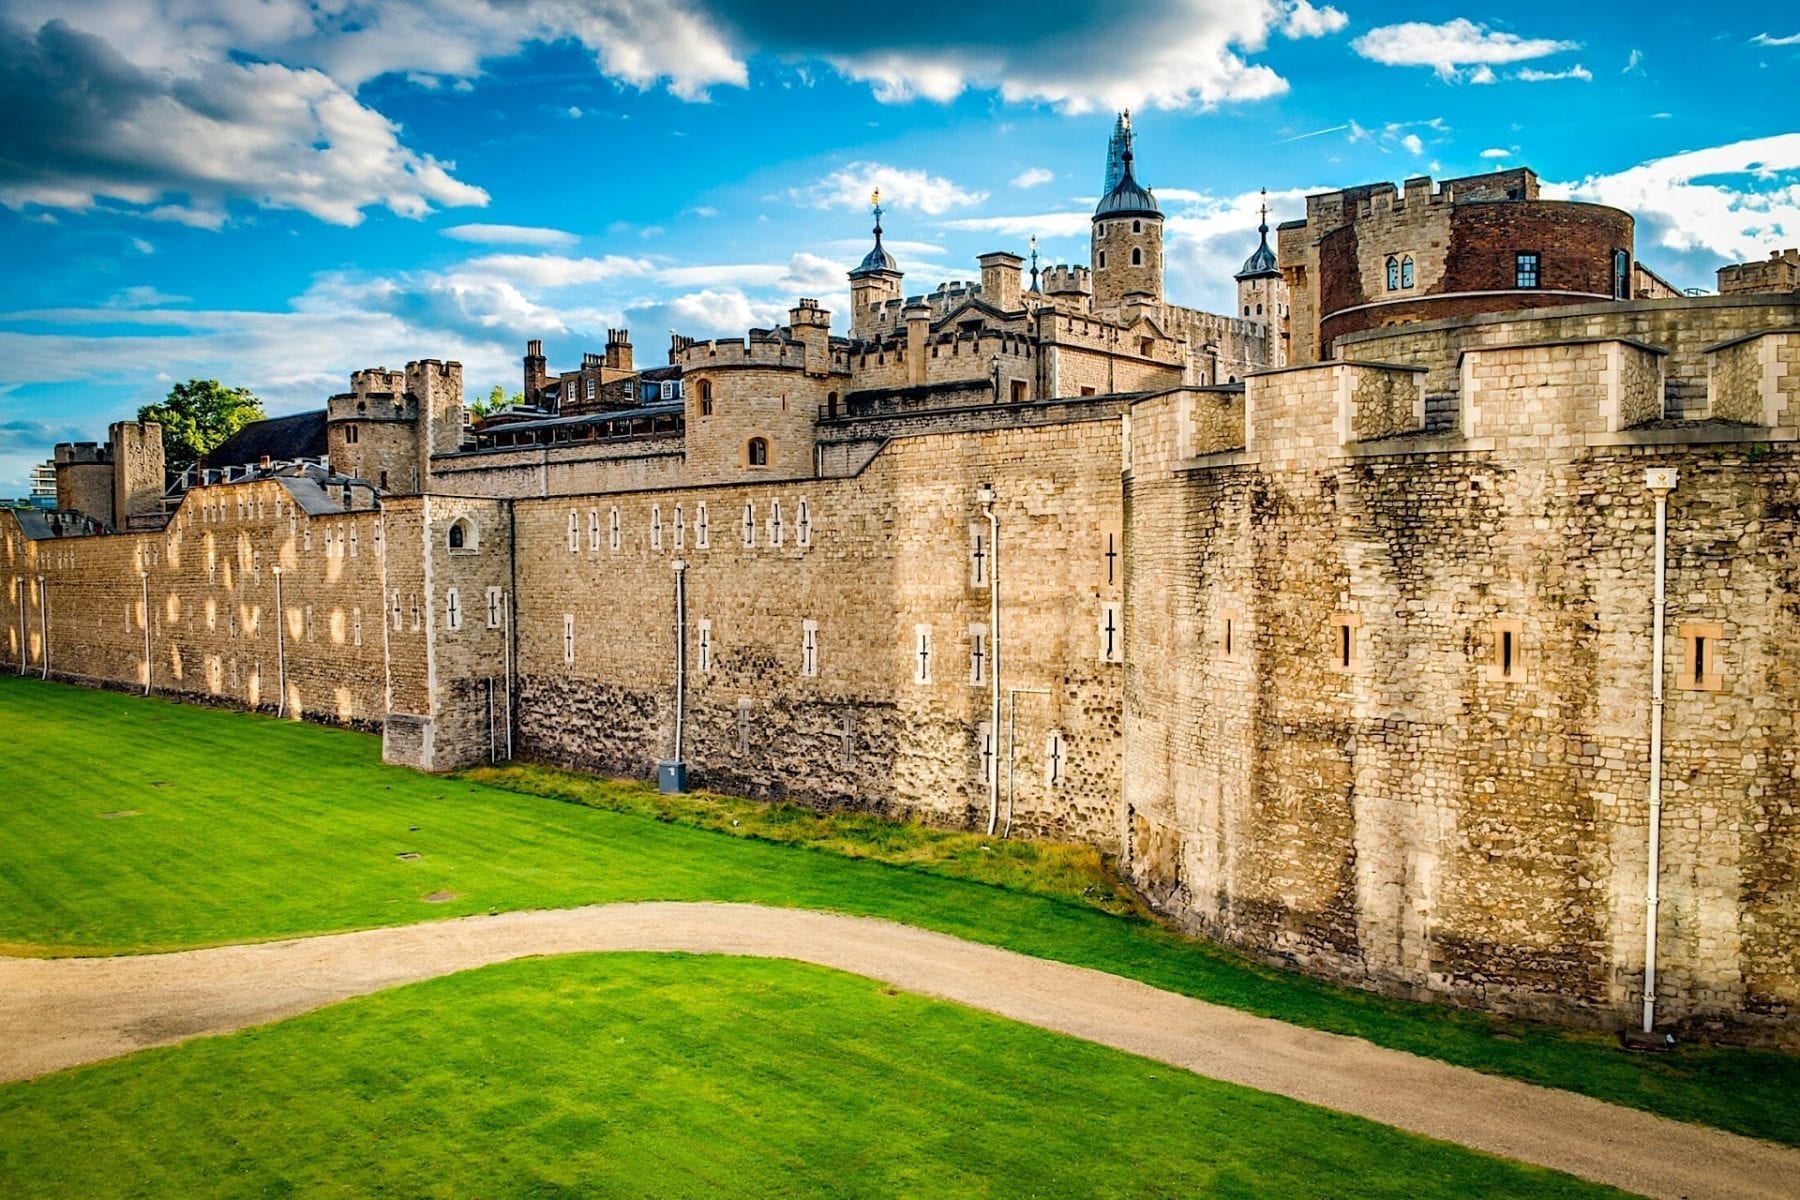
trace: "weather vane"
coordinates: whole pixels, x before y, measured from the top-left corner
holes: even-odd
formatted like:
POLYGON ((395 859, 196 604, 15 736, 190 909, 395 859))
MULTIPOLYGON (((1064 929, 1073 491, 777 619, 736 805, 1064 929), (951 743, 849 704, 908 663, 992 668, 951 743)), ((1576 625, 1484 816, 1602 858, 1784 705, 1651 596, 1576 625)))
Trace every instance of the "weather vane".
POLYGON ((1035 234, 1030 237, 1031 278, 1032 277, 1031 291, 1035 292, 1039 291, 1039 274, 1037 244, 1038 240, 1035 234))

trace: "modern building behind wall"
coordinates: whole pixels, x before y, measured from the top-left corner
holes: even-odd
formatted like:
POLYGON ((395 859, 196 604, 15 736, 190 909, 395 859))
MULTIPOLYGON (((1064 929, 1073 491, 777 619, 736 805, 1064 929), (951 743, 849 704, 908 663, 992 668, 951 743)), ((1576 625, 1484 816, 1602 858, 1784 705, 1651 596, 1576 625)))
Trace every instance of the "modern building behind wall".
POLYGON ((388 760, 435 771, 511 755, 644 778, 680 744, 695 785, 1095 843, 1173 918, 1269 959, 1366 987, 1595 1024, 1637 1019, 1645 997, 1650 812, 1660 811, 1655 1019, 1665 1026, 1723 1026, 1768 1040, 1800 1038, 1797 655, 1794 487, 1800 484, 1800 293, 1768 291, 1682 298, 1635 263, 1628 213, 1540 199, 1528 170, 1311 196, 1306 217, 1249 246, 1231 315, 1207 314, 1164 298, 1162 214, 1121 117, 1085 264, 1050 264, 1000 250, 980 257, 980 279, 912 293, 877 220, 841 335, 814 300, 742 339, 673 339, 666 365, 639 367, 624 329, 572 371, 553 371, 538 341, 525 347, 524 406, 467 428, 456 363, 363 371, 321 411, 252 433, 145 498, 152 430, 122 423, 107 446, 58 447, 59 513, 0 516, 0 653, 20 671, 261 708, 380 731, 388 760), (1652 661, 1654 562, 1667 566, 1666 658, 1652 661))

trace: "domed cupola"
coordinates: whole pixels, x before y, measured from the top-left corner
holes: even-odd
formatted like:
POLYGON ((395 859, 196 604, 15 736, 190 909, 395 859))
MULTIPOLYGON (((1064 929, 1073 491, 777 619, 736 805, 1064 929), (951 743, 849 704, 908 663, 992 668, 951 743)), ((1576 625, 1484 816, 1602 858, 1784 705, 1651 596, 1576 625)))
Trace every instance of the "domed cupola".
POLYGON ((1279 277, 1281 273, 1275 256, 1268 243, 1267 207, 1266 199, 1262 209, 1261 225, 1259 225, 1260 245, 1245 262, 1241 270, 1234 277, 1240 281, 1268 277, 1279 277))
POLYGON ((1104 310, 1130 299, 1135 303, 1163 303, 1163 214, 1152 192, 1138 183, 1134 168, 1133 135, 1129 113, 1122 113, 1109 146, 1107 176, 1112 182, 1095 209, 1091 224, 1093 299, 1097 310, 1104 310))
POLYGON ((1161 219, 1163 215, 1152 193, 1136 182, 1133 171, 1133 153, 1128 143, 1122 155, 1122 176, 1109 193, 1100 200, 1093 217, 1095 221, 1134 217, 1161 219))
POLYGON ((879 190, 872 196, 874 245, 854 270, 850 272, 849 277, 855 279, 881 272, 899 273, 898 261, 883 247, 881 222, 882 210, 879 205, 879 190))

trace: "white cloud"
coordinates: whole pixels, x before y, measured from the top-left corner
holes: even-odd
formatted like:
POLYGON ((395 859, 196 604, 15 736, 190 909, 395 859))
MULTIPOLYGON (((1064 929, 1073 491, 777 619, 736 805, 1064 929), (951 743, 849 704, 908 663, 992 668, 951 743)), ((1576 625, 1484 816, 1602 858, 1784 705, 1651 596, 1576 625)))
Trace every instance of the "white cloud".
POLYGON ((1547 72, 1529 68, 1522 68, 1511 76, 1518 81, 1531 83, 1567 80, 1575 80, 1591 82, 1593 78, 1592 73, 1581 65, 1577 64, 1568 69, 1554 72, 1547 72))
POLYGON ((1643 54, 1640 49, 1634 48, 1630 51, 1626 64, 1620 73, 1625 74, 1637 73, 1641 75, 1645 73, 1642 68, 1643 54))
POLYGON ((1800 33, 1786 36, 1771 36, 1768 32, 1763 32, 1750 39, 1751 43, 1759 45, 1777 47, 1795 45, 1800 45, 1800 33))
POLYGON ((787 315, 787 304, 773 301, 762 302, 754 301, 739 289, 704 289, 674 298, 657 306, 668 313, 672 327, 695 336, 740 336, 751 327, 769 328, 784 323, 787 315))
POLYGON ((1342 30, 1348 23, 1348 16, 1334 7, 1316 8, 1306 0, 1296 0, 1282 25, 1282 33, 1292 39, 1320 37, 1342 30))
POLYGON ((1475 67, 1467 73, 1464 81, 1472 85, 1489 85, 1497 82, 1497 75, 1490 66, 1484 64, 1475 67))
POLYGON ((457 270, 466 275, 503 280, 513 283, 544 288, 558 288, 644 275, 654 270, 654 264, 645 259, 614 255, 598 258, 577 258, 555 255, 491 254, 467 261, 457 270))
POLYGON ((1042 167, 1031 167, 1012 178, 1010 182, 1012 187, 1026 189, 1052 182, 1055 178, 1054 172, 1042 167))
POLYGON ((850 163, 809 187, 790 191, 789 197, 815 208, 867 209, 872 193, 879 188, 883 206, 936 216, 952 210, 979 204, 987 198, 987 193, 962 188, 947 178, 919 170, 905 169, 879 163, 858 161, 850 163))
POLYGON ((1695 273, 1726 263, 1764 257, 1770 247, 1793 245, 1800 236, 1800 131, 1749 140, 1663 157, 1617 173, 1588 177, 1576 183, 1545 184, 1546 195, 1587 200, 1623 208, 1637 216, 1639 256, 1648 248, 1658 248, 1678 257, 1695 273))
POLYGON ((1440 24, 1409 22, 1375 28, 1355 39, 1350 45, 1360 56, 1389 66, 1429 66, 1445 79, 1456 78, 1460 68, 1480 64, 1503 64, 1524 61, 1578 48, 1578 43, 1549 38, 1528 38, 1502 31, 1495 31, 1462 17, 1440 24))
POLYGON ((1090 230, 1092 215, 1090 211, 1052 212, 1033 215, 957 218, 941 223, 948 229, 969 232, 991 232, 1022 239, 1035 235, 1041 238, 1084 235, 1090 230))
POLYGON ((1400 140, 1401 144, 1407 151, 1416 156, 1422 156, 1424 152, 1424 146, 1420 137, 1416 134, 1406 134, 1400 140))
POLYGON ((473 223, 447 227, 440 232, 452 240, 485 245, 521 245, 547 247, 572 245, 580 239, 576 234, 552 228, 503 224, 489 224, 473 223))
POLYGON ((1498 160, 1512 157, 1512 152, 1503 148, 1488 148, 1481 151, 1479 156, 1483 159, 1498 160))
POLYGON ((132 238, 131 243, 133 250, 142 255, 150 255, 155 253, 155 246, 144 238, 132 238))

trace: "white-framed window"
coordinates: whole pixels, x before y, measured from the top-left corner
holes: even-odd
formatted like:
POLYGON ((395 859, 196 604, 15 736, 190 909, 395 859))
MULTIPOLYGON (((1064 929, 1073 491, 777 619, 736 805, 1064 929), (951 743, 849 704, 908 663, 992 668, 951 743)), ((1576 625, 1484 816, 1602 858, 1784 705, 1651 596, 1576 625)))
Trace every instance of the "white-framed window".
POLYGON ((767 519, 767 535, 769 547, 779 548, 783 545, 784 531, 782 512, 779 499, 773 499, 770 505, 769 515, 767 519))
POLYGON ((565 613, 563 617, 563 648, 565 664, 573 664, 575 660, 575 619, 573 614, 565 613))
POLYGON ((921 685, 929 685, 932 681, 931 669, 933 656, 931 627, 927 624, 917 624, 914 629, 912 656, 914 683, 921 685))
POLYGON ((818 622, 813 620, 804 620, 802 624, 802 661, 801 676, 806 677, 816 677, 818 673, 818 622))
POLYGON ((696 548, 702 550, 709 550, 709 529, 707 505, 704 501, 698 501, 696 505, 694 522, 695 526, 695 540, 696 548))
POLYGON ((446 625, 449 630, 454 631, 460 630, 462 623, 462 611, 459 592, 458 588, 451 588, 446 591, 445 606, 446 625))
POLYGON ((979 777, 983 783, 991 783, 995 777, 998 765, 998 749, 991 724, 985 721, 977 724, 975 738, 979 777))
POLYGON ((610 551, 617 553, 621 548, 622 542, 622 524, 621 513, 617 506, 613 506, 610 511, 609 542, 610 551))
POLYGON ((586 399, 590 401, 596 399, 597 391, 597 378, 590 376, 586 379, 585 388, 586 399))
POLYGON ((373 521, 373 549, 378 558, 384 555, 385 548, 385 539, 384 522, 380 517, 373 521))
POLYGON ((709 672, 712 667, 713 657, 712 624, 711 619, 701 619, 697 621, 696 654, 696 667, 699 672, 709 672))
POLYGON ((663 529, 662 514, 660 503, 653 503, 651 507, 650 542, 652 551, 660 552, 663 548, 663 529))
POLYGON ((809 503, 806 497, 802 497, 798 500, 795 523, 795 537, 796 545, 803 550, 811 546, 812 526, 809 503))
POLYGON ((349 553, 352 558, 359 557, 359 537, 356 525, 352 523, 348 532, 349 540, 349 553))
POLYGON ((422 627, 422 615, 418 596, 416 594, 411 597, 410 604, 410 627, 413 632, 419 632, 422 627))
POLYGON ((590 509, 588 515, 589 537, 589 551, 596 552, 600 549, 601 533, 599 515, 597 509, 590 509))
POLYGON ((742 526, 742 543, 747 548, 754 547, 756 538, 756 530, 754 504, 750 502, 746 502, 743 509, 742 526))
POLYGON ((673 530, 674 548, 678 551, 685 549, 686 537, 684 514, 682 505, 676 504, 673 509, 672 526, 673 530))
POLYGON ((674 399, 677 395, 676 386, 676 382, 671 380, 665 380, 660 383, 659 394, 661 400, 666 401, 674 399))
POLYGON ((988 629, 984 623, 970 623, 969 628, 969 647, 970 659, 969 682, 973 687, 983 685, 987 682, 989 666, 988 629))
MULTIPOLYGON (((400 632, 403 628, 403 612, 400 592, 396 590, 392 593, 391 602, 391 619, 393 631, 400 632)), ((310 605, 308 611, 308 620, 310 628, 310 605)))
MULTIPOLYGON (((486 626, 491 629, 500 627, 502 614, 501 601, 502 593, 500 587, 487 587, 486 592, 486 609, 487 613, 486 626)), ((396 593, 396 627, 398 627, 398 602, 396 593)))
POLYGON ((1123 661, 1123 641, 1122 606, 1115 602, 1102 603, 1097 622, 1097 640, 1100 662, 1119 663, 1123 661))
POLYGON ((303 528, 303 550, 308 553, 312 552, 313 546, 312 528, 310 522, 303 528))
POLYGON ((352 609, 353 644, 357 647, 362 647, 362 616, 360 607, 352 609))
POLYGON ((571 553, 579 552, 580 545, 578 519, 576 510, 569 510, 567 518, 567 528, 568 548, 571 553))
POLYGON ((464 515, 451 520, 446 532, 446 548, 453 553, 473 553, 478 547, 478 534, 474 523, 464 515))

